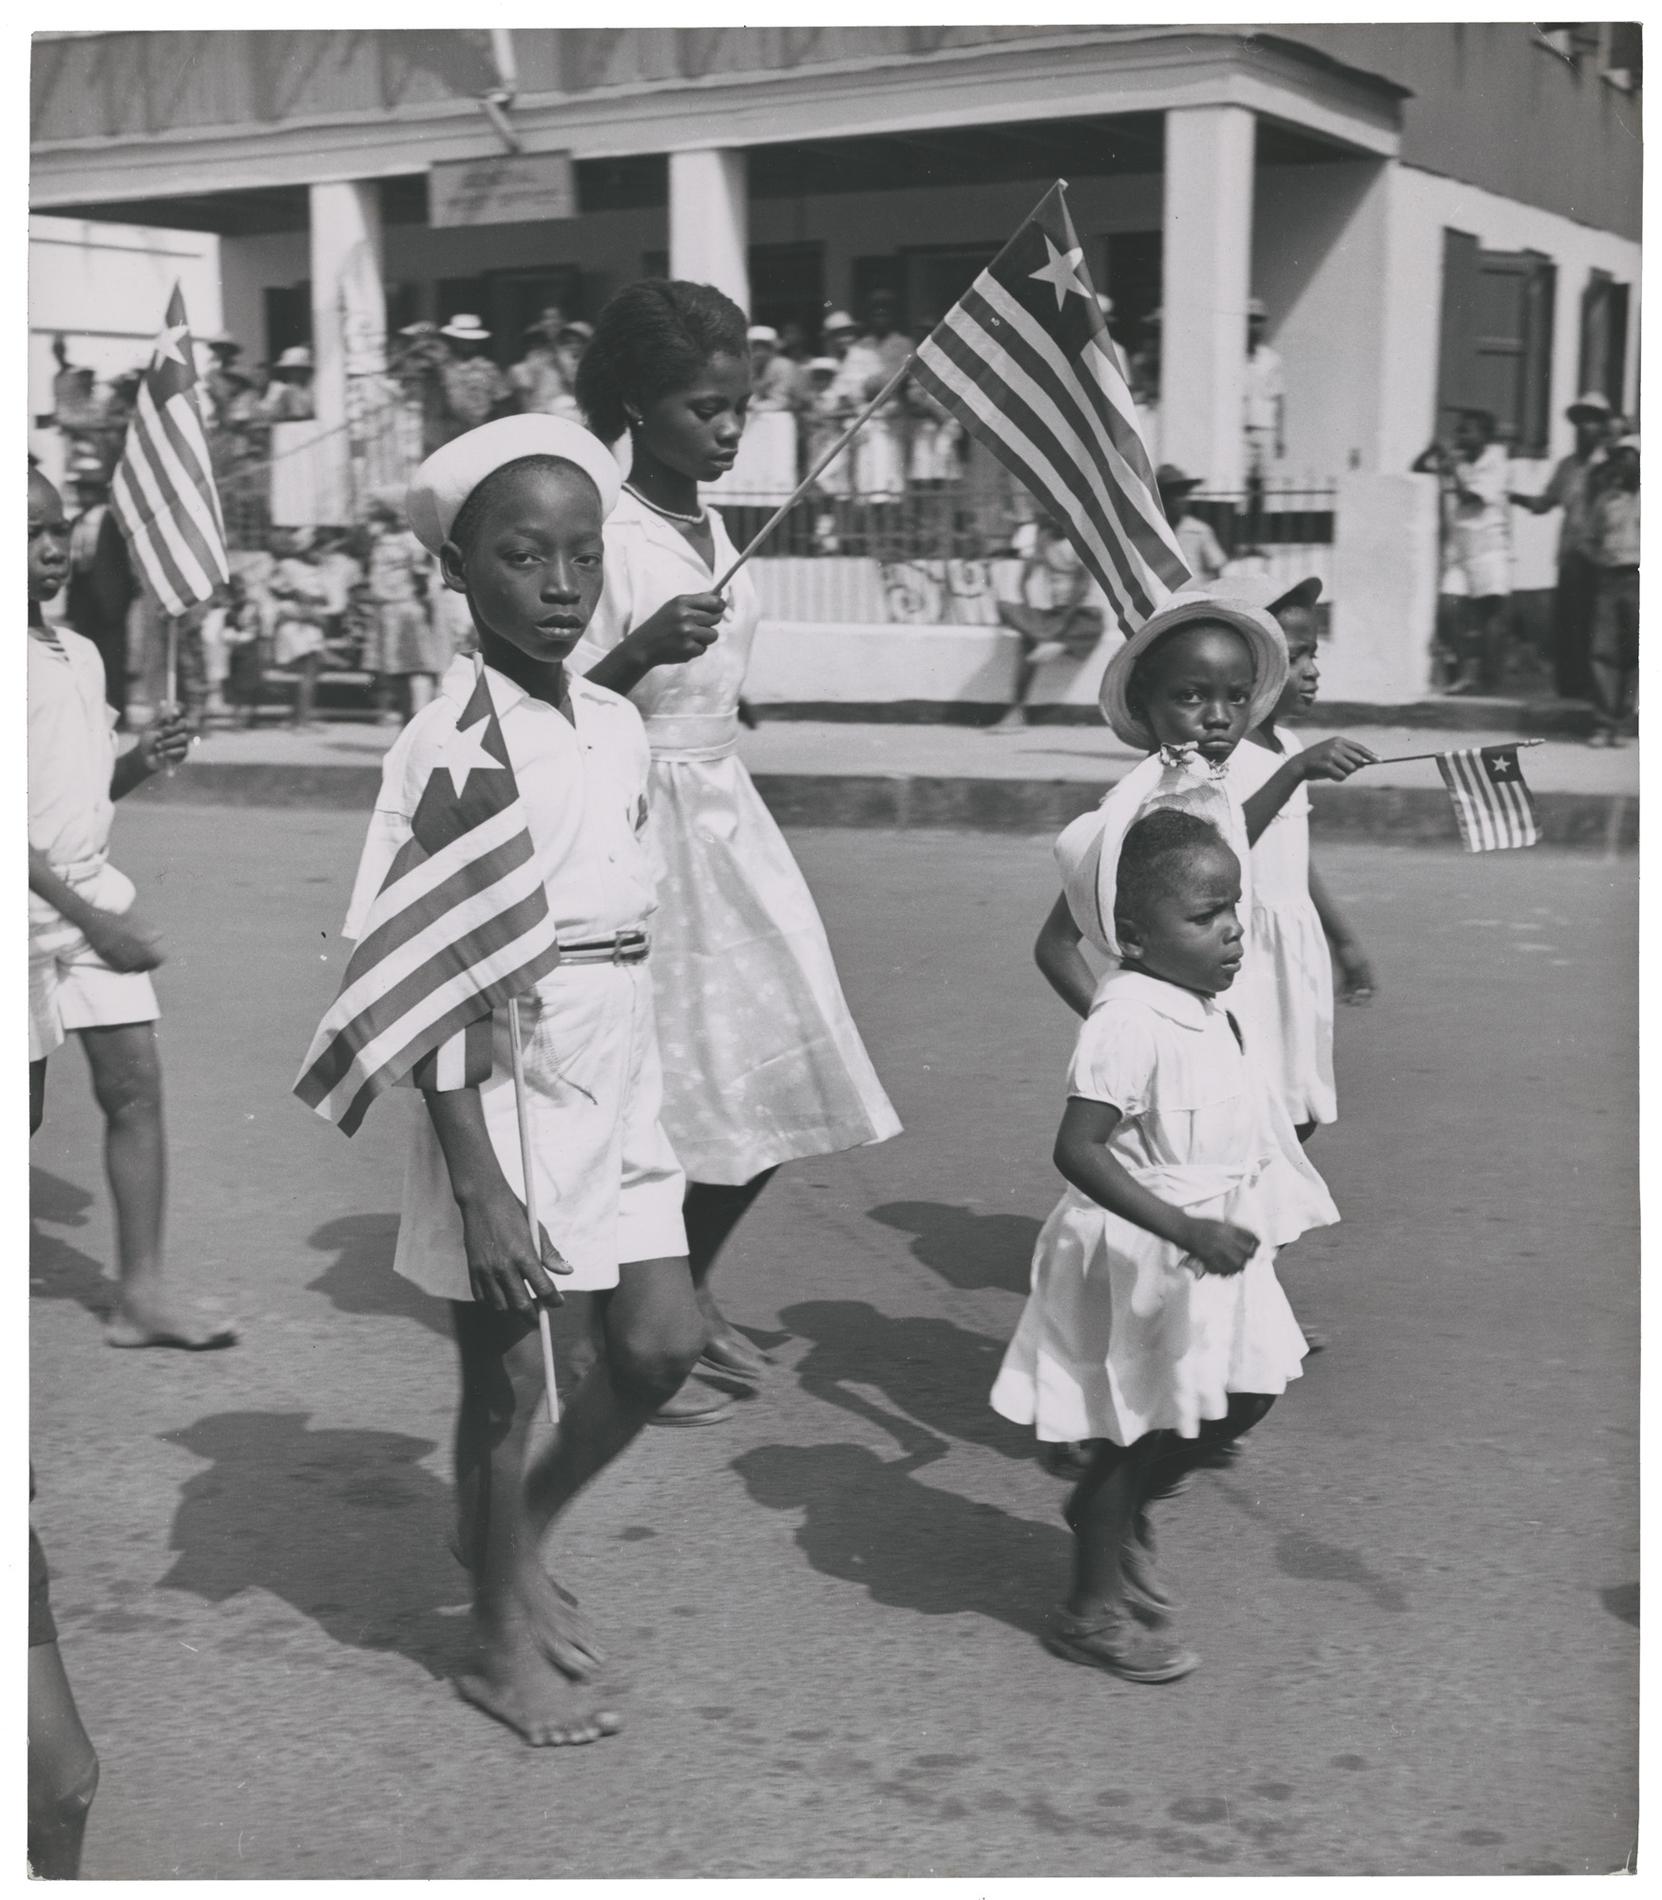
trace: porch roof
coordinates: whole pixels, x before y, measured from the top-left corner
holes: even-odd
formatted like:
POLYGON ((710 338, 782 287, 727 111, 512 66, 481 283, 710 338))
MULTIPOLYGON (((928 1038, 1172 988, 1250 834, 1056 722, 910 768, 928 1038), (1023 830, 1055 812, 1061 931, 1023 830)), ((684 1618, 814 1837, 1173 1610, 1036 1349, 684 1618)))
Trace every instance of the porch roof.
MULTIPOLYGON (((710 145, 821 148, 853 139, 912 138, 936 137, 956 170, 986 160, 988 128, 1022 126, 1051 121, 1147 121, 1181 105, 1242 104, 1301 139, 1387 157, 1396 153, 1404 88, 1332 58, 1284 33, 1209 26, 517 30, 511 37, 518 89, 510 120, 526 151, 566 150, 579 160, 622 159, 710 145)), ((132 33, 37 36, 32 63, 32 207, 61 214, 107 216, 114 205, 159 205, 345 178, 409 176, 443 160, 486 157, 501 147, 478 101, 503 82, 488 31, 132 33)), ((1087 162, 1046 160, 1041 170, 1098 169, 1087 162)))

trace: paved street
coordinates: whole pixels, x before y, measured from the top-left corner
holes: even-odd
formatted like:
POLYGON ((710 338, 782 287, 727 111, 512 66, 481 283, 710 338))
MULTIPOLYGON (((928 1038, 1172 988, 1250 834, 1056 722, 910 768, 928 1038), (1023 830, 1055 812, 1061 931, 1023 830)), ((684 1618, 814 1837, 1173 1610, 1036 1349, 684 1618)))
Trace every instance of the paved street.
POLYGON ((794 840, 827 917, 854 1006, 908 1128, 899 1142, 787 1171, 742 1230, 725 1272, 726 1302, 781 1358, 771 1389, 719 1429, 650 1433, 571 1516, 561 1562, 613 1649, 628 1728, 596 1749, 535 1755, 454 1698, 444 1680, 466 1651, 463 1577, 446 1550, 453 1359, 443 1312, 390 1274, 407 1098, 383 1103, 349 1143, 286 1094, 341 965, 336 933, 362 825, 346 812, 150 805, 122 809, 116 851, 173 951, 162 977, 177 1269, 245 1320, 244 1347, 204 1359, 109 1352, 93 1318, 112 1244, 81 1056, 55 1057, 35 1163, 33 1454, 65 1656, 105 1768, 84 1864, 89 1877, 1601 1873, 1623 1866, 1634 1844, 1638 1659, 1635 862, 1539 851, 1470 858, 1439 850, 1342 845, 1321 866, 1377 954, 1383 996, 1340 1022, 1341 1125, 1314 1148, 1347 1221, 1289 1256, 1286 1281, 1333 1340, 1267 1421, 1238 1469, 1167 1507, 1161 1540, 1202 1670, 1169 1689, 1133 1687, 1048 1658, 1034 1636, 1066 1577, 1060 1486, 984 1402, 1056 1184, 1048 1165, 1071 1029, 1027 954, 1054 887, 1045 839, 953 833, 812 832, 794 840))

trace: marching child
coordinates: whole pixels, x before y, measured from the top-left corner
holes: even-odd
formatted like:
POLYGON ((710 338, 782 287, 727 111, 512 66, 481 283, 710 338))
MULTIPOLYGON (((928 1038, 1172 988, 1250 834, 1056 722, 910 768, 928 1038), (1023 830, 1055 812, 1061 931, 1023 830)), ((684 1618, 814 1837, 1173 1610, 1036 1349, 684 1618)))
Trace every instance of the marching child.
POLYGON ((1276 1247, 1338 1217, 1324 1187, 1286 1130, 1221 999, 1242 969, 1241 862, 1212 824, 1190 811, 1161 808, 1137 818, 1119 842, 1113 904, 1120 964, 1099 987, 1077 1041, 1054 1158, 1068 1185, 1036 1243, 1030 1296, 992 1392, 993 1409, 1055 1444, 1090 1442, 1089 1458, 1065 1510, 1076 1541, 1072 1589, 1044 1638, 1053 1654, 1142 1683, 1165 1683, 1190 1673, 1199 1659, 1171 1634, 1168 1599, 1155 1581, 1148 1508, 1198 1466, 1226 1462, 1235 1441, 1299 1375, 1305 1343, 1273 1270, 1276 1247))
POLYGON ((47 1058, 72 1030, 82 1041, 106 1125, 105 1158, 115 1212, 119 1290, 104 1333, 110 1346, 210 1349, 232 1345, 236 1328, 188 1311, 167 1286, 163 1268, 165 1153, 155 991, 147 974, 164 960, 155 931, 133 912, 134 886, 108 859, 113 802, 187 754, 191 736, 179 713, 148 725, 134 746, 118 756, 114 733, 117 714, 106 706, 103 662, 91 640, 46 622, 41 605, 57 596, 67 575, 68 530, 57 489, 33 469, 28 488, 28 681, 30 1113, 32 1133, 43 1120, 47 1058))
POLYGON ((659 1122, 661 1084, 645 926, 655 899, 642 839, 649 756, 640 718, 627 702, 566 668, 601 594, 604 522, 620 492, 616 462, 591 434, 564 418, 526 413, 480 426, 440 449, 419 468, 406 503, 412 527, 472 614, 480 657, 452 660, 435 699, 413 718, 390 750, 345 932, 355 938, 402 848, 429 780, 446 772, 455 784, 493 765, 477 726, 457 729, 482 675, 488 686, 563 957, 530 997, 524 1064, 536 1197, 544 1228, 540 1257, 528 1239, 507 1011, 498 1014, 490 1078, 475 1086, 433 1064, 407 1167, 395 1270, 450 1305, 462 1365, 456 1448, 460 1550, 473 1573, 478 1660, 456 1688, 535 1747, 593 1742, 620 1725, 601 1697, 573 1690, 599 1657, 567 1597, 543 1570, 538 1547, 560 1512, 680 1386, 703 1346, 704 1326, 689 1277, 681 1205, 685 1182, 659 1122), (559 1298, 554 1277, 585 1296, 599 1353, 567 1402, 554 1440, 531 1456, 527 1436, 544 1394, 536 1308, 559 1298))
POLYGON ((1118 844, 1135 818, 1153 807, 1176 806, 1209 818, 1241 860, 1248 901, 1251 895, 1250 845, 1305 778, 1343 779, 1375 757, 1364 745, 1340 736, 1299 752, 1282 776, 1247 808, 1228 766, 1244 736, 1270 716, 1285 692, 1288 675, 1286 642, 1276 622, 1244 591, 1248 583, 1231 581, 1173 596, 1114 654, 1104 674, 1099 703, 1117 737, 1149 755, 1112 788, 1099 807, 1066 827, 1055 846, 1064 886, 1035 943, 1035 959, 1049 983, 1080 1017, 1089 1011, 1097 980, 1080 948, 1085 941, 1102 957, 1115 958, 1113 890, 1118 844))
MULTIPOLYGON (((606 305, 578 373, 577 392, 591 427, 608 443, 627 435, 632 459, 621 502, 606 527, 606 588, 576 664, 641 708, 652 753, 652 841, 660 872, 658 1012, 665 1074, 665 1127, 689 1177, 686 1213, 692 1272, 708 1328, 704 1369, 723 1384, 753 1387, 766 1376, 767 1360, 716 1304, 709 1279, 725 1241, 782 1163, 887 1140, 901 1127, 852 1019, 810 889, 736 751, 743 685, 761 614, 752 576, 742 568, 719 595, 712 589, 738 558, 717 510, 701 503, 699 490, 733 465, 751 397, 745 316, 719 289, 675 280, 630 285, 606 305)), ((732 1404, 701 1380, 689 1385, 658 1422, 691 1426, 719 1420, 732 1404)))
MULTIPOLYGON (((1265 602, 1287 639, 1289 678, 1279 702, 1233 754, 1230 771, 1242 801, 1252 845, 1252 899, 1247 929, 1255 988, 1251 1012, 1264 1031, 1259 1055, 1302 1142, 1318 1125, 1336 1120, 1333 1056, 1333 959, 1338 959, 1345 1000, 1362 1004, 1372 999, 1375 978, 1365 955, 1309 859, 1309 801, 1301 742, 1279 723, 1309 710, 1319 688, 1318 641, 1312 608, 1322 586, 1315 576, 1265 602), (1257 830, 1253 820, 1282 798, 1279 809, 1257 830)), ((1230 585, 1272 593, 1280 583, 1242 581, 1230 585)))

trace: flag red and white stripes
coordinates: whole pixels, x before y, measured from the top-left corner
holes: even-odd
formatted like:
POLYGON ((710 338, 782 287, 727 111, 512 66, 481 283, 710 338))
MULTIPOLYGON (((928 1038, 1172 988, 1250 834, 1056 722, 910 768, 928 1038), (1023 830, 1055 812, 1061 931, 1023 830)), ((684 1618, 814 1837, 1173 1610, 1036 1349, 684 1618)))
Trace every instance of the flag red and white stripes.
POLYGON ((1471 852, 1531 846, 1538 841, 1539 834, 1533 802, 1521 772, 1517 744, 1444 752, 1437 755, 1438 768, 1449 792, 1465 849, 1471 852))
POLYGON ((135 564, 168 615, 179 615, 208 598, 228 577, 225 532, 198 401, 191 337, 181 292, 176 284, 143 381, 111 487, 111 504, 125 532, 135 564))
POLYGON ((1067 207, 1060 181, 916 352, 917 381, 944 406, 1041 501, 1065 531, 1128 630, 1134 630, 1191 576, 1159 502, 1154 472, 1138 428, 1132 399, 1104 321, 1067 207))
POLYGON ((451 1089, 482 1081, 491 1073, 492 1011, 525 992, 560 961, 557 937, 485 671, 480 667, 474 691, 449 732, 417 801, 410 834, 390 867, 350 959, 339 994, 313 1039, 294 1092, 325 1118, 352 1135, 377 1095, 407 1076, 424 1088, 451 1089))

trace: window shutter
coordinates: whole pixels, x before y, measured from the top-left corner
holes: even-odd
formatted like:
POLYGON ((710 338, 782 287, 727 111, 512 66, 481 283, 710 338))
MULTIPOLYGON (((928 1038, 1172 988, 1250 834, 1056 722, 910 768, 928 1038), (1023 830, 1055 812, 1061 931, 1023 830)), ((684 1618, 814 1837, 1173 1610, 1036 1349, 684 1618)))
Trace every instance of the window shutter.
POLYGON ((1436 429, 1441 430, 1457 410, 1476 402, 1471 390, 1475 348, 1474 324, 1478 245, 1475 236, 1445 228, 1443 283, 1441 308, 1436 429))

